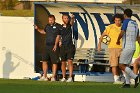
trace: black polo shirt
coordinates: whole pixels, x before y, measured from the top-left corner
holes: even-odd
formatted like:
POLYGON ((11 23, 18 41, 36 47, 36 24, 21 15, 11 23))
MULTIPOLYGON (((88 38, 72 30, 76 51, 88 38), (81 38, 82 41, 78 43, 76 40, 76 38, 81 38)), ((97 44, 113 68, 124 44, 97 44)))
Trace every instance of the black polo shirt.
POLYGON ((69 22, 66 26, 62 25, 61 35, 62 39, 62 45, 67 45, 65 46, 72 45, 73 44, 72 37, 72 31, 71 24, 69 22))
POLYGON ((45 30, 46 34, 46 45, 51 46, 51 45, 55 45, 55 42, 57 35, 60 35, 60 31, 61 25, 57 23, 56 23, 53 25, 47 24, 44 30, 45 30))

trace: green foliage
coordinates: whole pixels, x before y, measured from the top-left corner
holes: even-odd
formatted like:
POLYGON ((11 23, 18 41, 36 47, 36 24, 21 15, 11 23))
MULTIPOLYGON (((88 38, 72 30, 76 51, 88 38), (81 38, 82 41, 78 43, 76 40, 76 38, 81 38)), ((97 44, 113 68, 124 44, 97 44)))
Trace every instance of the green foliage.
POLYGON ((33 17, 34 15, 34 11, 32 10, 0 10, 1 15, 4 16, 15 16, 28 17, 33 17))
POLYGON ((16 4, 17 2, 18 4, 18 0, 1 0, 0 3, 0 9, 5 10, 3 9, 9 10, 13 10, 16 4))

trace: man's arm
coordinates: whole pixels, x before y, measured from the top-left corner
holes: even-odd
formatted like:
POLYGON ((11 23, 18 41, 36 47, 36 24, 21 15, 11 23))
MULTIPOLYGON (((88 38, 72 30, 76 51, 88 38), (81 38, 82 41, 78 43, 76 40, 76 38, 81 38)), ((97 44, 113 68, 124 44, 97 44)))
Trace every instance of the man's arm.
POLYGON ((60 35, 57 35, 55 42, 55 44, 53 50, 54 51, 56 51, 56 49, 60 39, 60 35))
POLYGON ((44 29, 37 28, 39 27, 35 25, 34 26, 35 28, 38 32, 42 34, 46 34, 46 31, 45 33, 44 29))
POLYGON ((62 40, 60 35, 59 43, 59 47, 63 46, 62 45, 62 40))
POLYGON ((120 34, 119 34, 116 44, 119 45, 120 45, 120 40, 123 36, 127 29, 128 24, 129 20, 124 20, 123 23, 120 34))
POLYGON ((123 36, 125 32, 126 31, 122 30, 121 31, 118 37, 116 44, 119 45, 120 45, 120 40, 123 36))
POLYGON ((138 28, 137 40, 140 46, 140 31, 139 33, 140 30, 138 28))
POLYGON ((140 35, 139 37, 138 35, 137 40, 140 46, 140 35))
POLYGON ((100 52, 101 48, 101 43, 104 36, 108 34, 105 32, 103 32, 103 33, 99 39, 98 48, 98 52, 100 52))
POLYGON ((74 24, 74 15, 72 13, 70 23, 72 27, 74 24))

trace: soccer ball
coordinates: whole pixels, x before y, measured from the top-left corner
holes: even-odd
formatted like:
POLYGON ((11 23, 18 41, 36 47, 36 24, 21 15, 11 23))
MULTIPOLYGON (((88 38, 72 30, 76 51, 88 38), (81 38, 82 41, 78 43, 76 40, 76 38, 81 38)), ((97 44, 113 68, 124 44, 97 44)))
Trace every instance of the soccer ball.
POLYGON ((111 39, 109 36, 105 35, 106 36, 103 36, 102 42, 107 45, 110 43, 111 39))

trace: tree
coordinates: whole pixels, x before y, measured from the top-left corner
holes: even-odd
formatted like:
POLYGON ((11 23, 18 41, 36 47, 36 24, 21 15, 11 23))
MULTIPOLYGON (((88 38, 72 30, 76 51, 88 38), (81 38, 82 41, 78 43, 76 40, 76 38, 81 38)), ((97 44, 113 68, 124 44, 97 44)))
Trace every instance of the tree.
POLYGON ((131 5, 136 4, 140 4, 140 0, 127 0, 124 2, 131 5))
POLYGON ((3 9, 9 10, 13 10, 15 6, 18 1, 19 0, 1 0, 0 3, 1 8, 0 6, 0 8, 3 9))
POLYGON ((31 2, 29 1, 23 1, 23 8, 26 9, 31 9, 31 2))
POLYGON ((0 9, 6 9, 6 0, 1 0, 0 3, 0 9))

